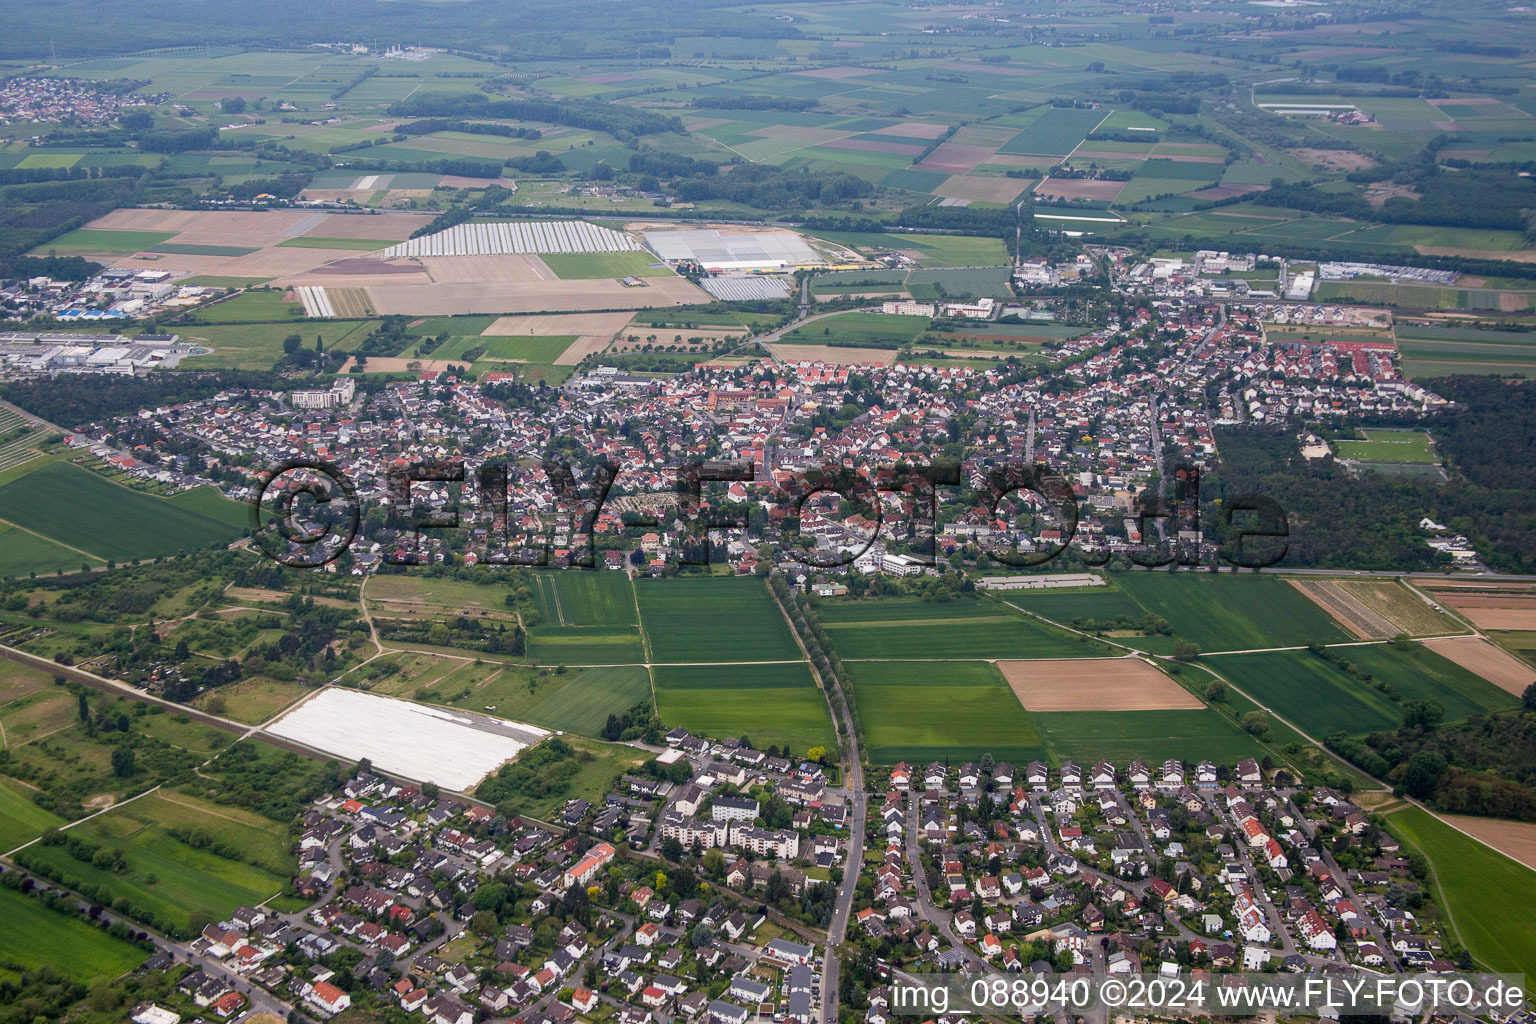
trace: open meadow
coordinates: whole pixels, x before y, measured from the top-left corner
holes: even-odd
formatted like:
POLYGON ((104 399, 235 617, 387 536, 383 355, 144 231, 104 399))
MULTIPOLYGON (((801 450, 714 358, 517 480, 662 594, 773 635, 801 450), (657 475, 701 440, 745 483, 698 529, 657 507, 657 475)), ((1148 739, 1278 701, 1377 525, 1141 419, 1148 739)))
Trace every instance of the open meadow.
POLYGON ((939 666, 923 662, 855 662, 847 665, 871 763, 891 764, 904 760, 920 764, 933 760, 977 760, 990 753, 994 759, 1022 763, 1047 757, 1045 748, 1032 717, 1024 710, 995 666, 979 662, 960 662, 939 666))
POLYGON ((1388 816, 1388 828, 1430 861, 1433 883, 1459 935, 1480 963, 1493 971, 1536 973, 1536 934, 1527 924, 1536 917, 1536 872, 1462 833, 1422 808, 1411 805, 1388 816))
POLYGON ((665 726, 680 725, 699 735, 719 737, 749 737, 756 748, 788 747, 800 755, 817 745, 833 751, 836 745, 826 702, 807 665, 802 663, 688 666, 670 665, 653 667, 657 708, 665 726))

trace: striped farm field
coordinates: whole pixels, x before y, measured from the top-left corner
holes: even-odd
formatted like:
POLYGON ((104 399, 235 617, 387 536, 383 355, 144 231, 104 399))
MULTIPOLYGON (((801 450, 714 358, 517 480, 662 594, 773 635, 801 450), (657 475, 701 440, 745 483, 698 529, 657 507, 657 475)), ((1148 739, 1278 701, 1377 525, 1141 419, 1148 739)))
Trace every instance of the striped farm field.
POLYGON ((1204 651, 1237 650, 1343 642, 1352 638, 1320 609, 1282 579, 1272 576, 1195 573, 1134 572, 1115 575, 1115 582, 1149 613, 1159 615, 1171 624, 1175 635, 1199 646, 1204 651))
POLYGON ((1013 659, 1090 657, 1104 648, 998 606, 970 597, 941 603, 904 599, 829 601, 818 606, 818 615, 840 657, 846 659, 1013 659))
POLYGON ((1173 757, 1189 761, 1207 759, 1227 764, 1249 757, 1260 758, 1266 753, 1260 743, 1213 709, 1198 710, 1045 712, 1032 716, 1055 758, 1091 762, 1102 758, 1122 764, 1135 758, 1155 762, 1173 757))
POLYGON ((921 762, 938 759, 977 760, 989 753, 997 760, 1025 762, 1046 757, 1045 748, 1031 715, 1022 708, 996 667, 982 662, 957 662, 938 667, 928 662, 853 662, 846 665, 854 686, 854 695, 871 763, 890 764, 903 760, 921 762))
POLYGON ((151 558, 233 540, 241 532, 226 523, 168 501, 115 484, 92 472, 69 463, 52 462, 0 488, 0 519, 38 534, 86 557, 119 560, 151 558))
POLYGON ((803 656, 782 613, 763 580, 754 577, 661 579, 635 581, 641 620, 653 662, 736 662, 801 660, 803 656))
POLYGON ((1357 675, 1307 650, 1276 651, 1211 657, 1209 665, 1241 689, 1313 737, 1318 739, 1339 731, 1355 734, 1396 729, 1403 721, 1405 702, 1416 700, 1434 701, 1444 709, 1446 721, 1460 720, 1481 712, 1511 710, 1519 703, 1515 697, 1423 646, 1407 643, 1336 648, 1332 651, 1358 670, 1357 675), (1383 692, 1377 684, 1390 686, 1392 693, 1383 692))

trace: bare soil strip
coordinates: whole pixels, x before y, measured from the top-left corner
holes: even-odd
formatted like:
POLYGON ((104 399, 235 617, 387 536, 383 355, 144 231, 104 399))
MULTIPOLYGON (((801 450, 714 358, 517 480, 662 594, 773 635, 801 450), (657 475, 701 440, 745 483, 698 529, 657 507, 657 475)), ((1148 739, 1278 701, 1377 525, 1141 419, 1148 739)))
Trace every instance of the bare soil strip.
POLYGON ((1025 710, 1039 712, 1096 710, 1115 711, 1196 710, 1206 708, 1201 701, 1155 668, 1138 658, 1084 659, 1001 661, 997 665, 1025 710))
POLYGON ((1536 680, 1536 670, 1486 639, 1469 636, 1425 641, 1425 645, 1433 651, 1510 693, 1519 696, 1536 680))

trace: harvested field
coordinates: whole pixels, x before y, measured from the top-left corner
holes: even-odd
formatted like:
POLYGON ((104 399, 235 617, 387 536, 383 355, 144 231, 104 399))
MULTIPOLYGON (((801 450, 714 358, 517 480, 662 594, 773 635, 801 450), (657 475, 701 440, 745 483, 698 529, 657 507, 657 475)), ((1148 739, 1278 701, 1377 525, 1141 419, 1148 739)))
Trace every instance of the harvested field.
POLYGON ((1416 595, 1395 583, 1383 581, 1344 581, 1290 580, 1291 584, 1301 591, 1359 638, 1377 638, 1394 636, 1400 633, 1420 635, 1454 632, 1459 627, 1437 613, 1416 595))
POLYGON ((1096 711, 1204 710, 1205 704, 1147 662, 1135 657, 1122 658, 1013 661, 999 661, 998 666, 1019 702, 1030 712, 1096 711))
POLYGON ((765 346, 776 358, 788 362, 819 362, 838 365, 889 365, 895 357, 894 350, 847 347, 788 344, 770 344, 765 346))
POLYGON ((964 174, 994 154, 995 147, 959 144, 947 141, 921 162, 913 166, 918 169, 945 172, 952 174, 964 174))
POLYGON ((1487 680, 1505 691, 1518 696, 1536 680, 1536 670, 1486 639, 1469 636, 1426 641, 1425 645, 1437 654, 1487 680))
POLYGON ((1507 630, 1536 630, 1536 595, 1509 594, 1505 595, 1453 595, 1442 598, 1443 603, 1455 610, 1480 629, 1507 630))
POLYGON ((1508 821, 1481 817, 1441 814, 1440 819, 1530 868, 1536 869, 1536 823, 1508 821))
POLYGON ((302 233, 309 236, 401 240, 408 239, 412 232, 426 226, 433 219, 428 215, 403 214, 371 216, 344 214, 326 214, 322 220, 302 233))
POLYGON ((415 260, 435 283, 443 284, 542 281, 553 280, 557 277, 538 256, 525 254, 509 255, 482 255, 423 257, 415 260))
POLYGON ((1027 181, 1023 179, 980 175, 956 174, 934 189, 934 194, 947 197, 998 203, 1009 203, 1027 187, 1027 181))
POLYGON ((1042 198, 1065 199, 1112 200, 1116 198, 1125 186, 1126 182, 1116 181, 1103 181, 1088 179, 1060 179, 1048 177, 1039 182, 1033 190, 1035 195, 1042 198))

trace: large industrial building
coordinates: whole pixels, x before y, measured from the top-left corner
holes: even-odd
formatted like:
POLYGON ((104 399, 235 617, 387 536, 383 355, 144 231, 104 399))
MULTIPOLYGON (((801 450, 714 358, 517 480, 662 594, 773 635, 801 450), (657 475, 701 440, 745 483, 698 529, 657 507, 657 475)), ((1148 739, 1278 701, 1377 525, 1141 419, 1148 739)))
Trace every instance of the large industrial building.
POLYGON ((690 230, 651 230, 644 233, 646 245, 662 259, 674 263, 691 261, 710 272, 780 271, 823 266, 826 262, 798 234, 786 231, 726 233, 710 229, 690 230))

